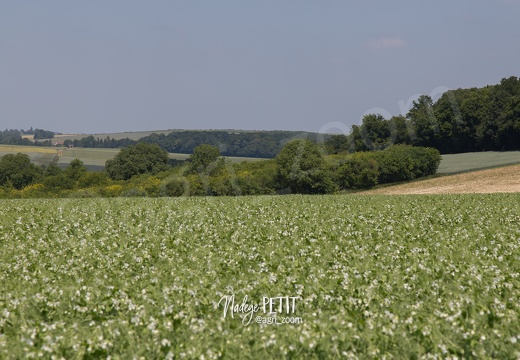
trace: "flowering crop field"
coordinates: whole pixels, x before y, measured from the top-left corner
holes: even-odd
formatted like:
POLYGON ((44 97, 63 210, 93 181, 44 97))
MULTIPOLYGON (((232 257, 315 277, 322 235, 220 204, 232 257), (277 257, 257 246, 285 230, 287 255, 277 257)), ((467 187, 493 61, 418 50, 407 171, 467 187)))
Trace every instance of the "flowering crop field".
POLYGON ((260 359, 269 358, 519 358, 520 350, 520 194, 495 194, 487 195, 367 196, 291 196, 212 198, 5 200, 0 203, 0 358, 111 359, 200 358, 260 359))

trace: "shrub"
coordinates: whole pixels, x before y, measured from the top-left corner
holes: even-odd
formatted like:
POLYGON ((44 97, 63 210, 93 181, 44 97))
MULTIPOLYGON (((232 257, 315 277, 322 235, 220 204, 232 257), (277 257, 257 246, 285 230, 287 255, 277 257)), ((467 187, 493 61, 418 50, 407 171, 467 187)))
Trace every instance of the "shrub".
POLYGON ((62 174, 52 176, 48 176, 44 178, 43 183, 45 187, 49 190, 54 192, 58 192, 62 190, 69 190, 75 188, 75 181, 64 173, 60 173, 62 174))
POLYGON ((123 149, 111 160, 107 160, 105 168, 110 178, 114 180, 127 180, 136 175, 148 173, 156 174, 156 173, 167 170, 168 157, 168 153, 155 144, 138 143, 138 144, 129 146, 123 149))
POLYGON ((360 152, 347 157, 343 164, 339 165, 336 175, 336 180, 341 189, 354 189, 369 188, 375 186, 378 182, 379 175, 378 164, 368 153, 360 152))
POLYGON ((167 196, 175 197, 186 196, 190 195, 190 185, 188 180, 184 178, 175 178, 166 183, 165 188, 165 192, 167 196))
POLYGON ((441 158, 438 150, 430 148, 416 147, 405 145, 395 145, 383 151, 377 151, 370 153, 370 156, 377 161, 379 168, 379 183, 388 183, 412 180, 424 176, 435 174, 440 163, 441 158))
POLYGON ((26 187, 22 190, 20 191, 20 195, 24 198, 29 198, 40 197, 44 195, 45 195, 45 186, 40 183, 36 183, 38 184, 33 184, 26 187))
POLYGON ((190 157, 192 171, 197 172, 203 171, 205 170, 220 157, 220 152, 218 148, 214 146, 206 144, 202 144, 194 148, 193 153, 190 157))
POLYGON ((41 178, 43 172, 42 169, 31 163, 29 156, 26 154, 19 153, 15 155, 11 154, 4 155, 0 160, 0 186, 4 186, 7 185, 19 190, 33 183, 41 178))
POLYGON ((99 193, 98 195, 94 190, 90 189, 82 189, 75 191, 71 192, 68 194, 68 198, 92 198, 99 197, 99 193))
POLYGON ((286 144, 276 158, 278 169, 279 178, 283 186, 288 186, 293 193, 313 194, 321 194, 334 192, 336 187, 327 168, 324 160, 317 145, 308 139, 297 139, 286 144))
POLYGON ((121 185, 115 184, 114 185, 110 185, 100 189, 100 194, 105 197, 115 197, 119 196, 122 192, 123 188, 121 185))
POLYGON ((281 188, 278 181, 277 170, 277 165, 275 160, 261 160, 263 161, 249 162, 243 162, 235 165, 236 184, 240 189, 242 195, 252 195, 275 194, 277 189, 281 188))
POLYGON ((145 197, 148 195, 146 191, 142 189, 138 188, 132 188, 126 190, 121 193, 121 196, 126 197, 145 197))
POLYGON ((103 186, 108 184, 109 180, 106 173, 104 172, 86 172, 80 176, 78 183, 79 188, 84 188, 96 186, 103 186))

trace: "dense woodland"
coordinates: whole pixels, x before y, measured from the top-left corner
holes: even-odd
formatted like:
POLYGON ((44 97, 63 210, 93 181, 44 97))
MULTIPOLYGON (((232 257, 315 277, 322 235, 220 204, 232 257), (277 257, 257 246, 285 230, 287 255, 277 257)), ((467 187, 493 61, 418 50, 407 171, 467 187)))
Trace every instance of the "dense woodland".
MULTIPOLYGON (((321 135, 328 154, 351 153, 362 151, 382 150, 392 145, 401 144, 436 148, 443 154, 482 151, 497 151, 520 150, 520 79, 513 76, 504 79, 498 84, 480 88, 462 89, 447 91, 435 102, 427 95, 420 96, 413 104, 406 116, 397 116, 387 119, 378 114, 365 115, 360 125, 354 125, 348 135, 321 135)), ((319 135, 315 133, 284 131, 261 131, 257 132, 237 131, 174 131, 169 134, 153 134, 138 140, 106 138, 102 139, 89 136, 79 140, 66 140, 64 145, 91 148, 122 148, 140 142, 158 145, 167 152, 191 154, 198 145, 206 144, 218 147, 222 155, 228 156, 264 158, 274 158, 288 141, 295 138, 306 138, 314 141, 318 140, 319 135)), ((0 133, 0 143, 18 145, 52 145, 49 140, 32 142, 22 138, 22 134, 31 133, 37 138, 42 139, 46 136, 52 137, 54 133, 39 129, 27 131, 7 129, 0 133)))
POLYGON ((520 80, 516 76, 501 80, 500 84, 481 88, 462 89, 447 91, 434 103, 430 96, 423 95, 416 100, 406 116, 397 116, 387 119, 378 114, 370 114, 363 117, 361 125, 354 125, 349 135, 334 135, 326 141, 327 152, 334 153, 379 150, 395 144, 407 144, 417 146, 437 148, 442 154, 484 151, 501 151, 520 150, 520 80))
POLYGON ((218 147, 223 156, 247 157, 260 158, 274 158, 286 142, 295 138, 308 138, 317 141, 318 134, 314 133, 287 131, 262 131, 254 132, 248 131, 238 132, 219 130, 189 130, 185 131, 175 131, 168 134, 152 134, 142 138, 137 141, 126 138, 117 140, 109 137, 102 139, 91 136, 76 140, 66 140, 65 146, 71 145, 75 147, 96 148, 122 148, 140 142, 159 145, 163 149, 171 153, 191 154, 198 145, 206 144, 218 147))
POLYGON ((191 154, 196 147, 202 144, 206 144, 218 147, 222 155, 227 156, 245 157, 266 158, 274 158, 280 151, 286 142, 292 139, 299 138, 307 138, 317 142, 318 134, 314 133, 287 131, 234 132, 226 131, 183 131, 181 132, 173 132, 167 135, 163 134, 155 134, 139 139, 143 142, 157 144, 162 148, 169 152, 191 154))

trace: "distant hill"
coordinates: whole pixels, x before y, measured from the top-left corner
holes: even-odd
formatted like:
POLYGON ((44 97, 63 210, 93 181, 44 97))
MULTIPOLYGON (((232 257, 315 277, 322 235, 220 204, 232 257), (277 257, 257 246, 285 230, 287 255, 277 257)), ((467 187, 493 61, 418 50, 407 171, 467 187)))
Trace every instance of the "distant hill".
POLYGON ((326 139, 329 135, 308 132, 286 131, 256 131, 234 130, 163 130, 133 133, 121 133, 88 135, 59 135, 53 140, 67 147, 96 148, 120 148, 140 142, 157 144, 169 153, 191 154, 194 148, 202 144, 208 144, 218 147, 223 156, 257 158, 274 158, 284 145, 293 138, 306 138, 316 141, 321 137, 326 139))
POLYGON ((192 153, 195 147, 202 144, 208 144, 218 147, 222 155, 227 156, 267 158, 271 158, 275 157, 286 143, 292 139, 299 138, 306 138, 317 141, 319 135, 317 133, 286 131, 235 131, 231 130, 225 131, 220 130, 210 131, 175 131, 168 134, 153 134, 142 138, 138 141, 157 144, 169 152, 176 153, 192 153))
POLYGON ((196 146, 203 144, 216 145, 224 156, 270 158, 277 155, 286 142, 295 138, 307 138, 314 141, 323 140, 326 152, 330 154, 378 150, 397 144, 436 148, 443 154, 452 154, 487 151, 511 151, 520 150, 520 79, 514 76, 502 79, 499 84, 486 86, 482 88, 461 89, 446 91, 435 103, 430 96, 422 95, 412 105, 408 113, 386 119, 381 114, 368 114, 364 116, 360 125, 353 125, 349 134, 331 135, 293 131, 203 130, 166 130, 88 135, 84 134, 64 135, 40 129, 0 131, 0 144, 53 146, 59 145, 89 148, 120 148, 140 142, 153 143, 157 144, 167 151, 174 153, 191 154, 196 146), (34 142, 26 137, 34 133, 34 142), (46 136, 54 137, 51 142, 46 136))

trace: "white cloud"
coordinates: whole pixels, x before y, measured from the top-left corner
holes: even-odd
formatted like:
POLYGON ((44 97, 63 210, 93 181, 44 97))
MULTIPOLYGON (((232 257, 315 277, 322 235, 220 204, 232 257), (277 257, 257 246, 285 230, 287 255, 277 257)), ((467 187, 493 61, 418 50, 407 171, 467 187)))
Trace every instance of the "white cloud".
POLYGON ((405 41, 402 39, 398 37, 381 37, 383 38, 372 39, 369 44, 372 49, 398 48, 405 47, 406 45, 405 41))

